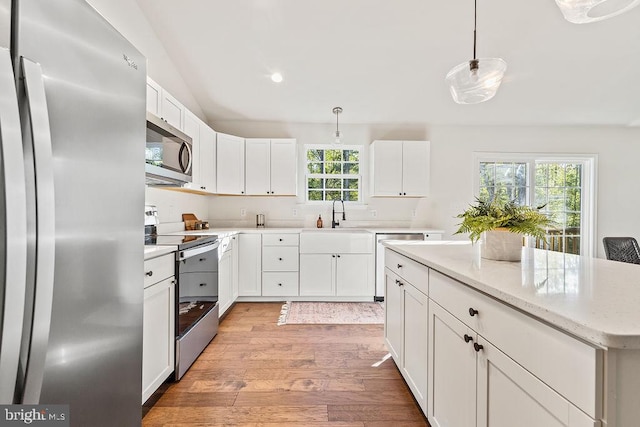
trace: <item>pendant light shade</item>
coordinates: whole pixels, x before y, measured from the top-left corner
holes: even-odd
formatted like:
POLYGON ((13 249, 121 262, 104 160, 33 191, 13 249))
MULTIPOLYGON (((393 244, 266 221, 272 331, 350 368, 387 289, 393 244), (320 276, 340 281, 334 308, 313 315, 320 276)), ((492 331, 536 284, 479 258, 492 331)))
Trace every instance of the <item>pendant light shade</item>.
POLYGON ((507 66, 506 62, 500 58, 476 58, 476 37, 477 15, 477 0, 474 0, 474 28, 473 51, 473 59, 456 66, 449 71, 446 77, 446 81, 448 85, 452 96, 455 102, 461 104, 477 104, 488 100, 494 97, 503 79, 507 66))
POLYGON ((334 107, 332 111, 336 116, 336 130, 334 134, 334 139, 333 143, 335 144, 339 144, 343 141, 341 141, 342 135, 339 129, 339 123, 338 118, 340 113, 344 110, 340 107, 334 107))
POLYGON ((639 5, 640 0, 555 0, 566 20, 572 23, 580 24, 600 21, 623 13, 639 5))
POLYGON ((494 97, 503 79, 507 66, 506 62, 499 58, 481 58, 468 61, 458 65, 449 71, 446 78, 452 96, 455 102, 462 104, 474 104, 486 101, 494 97))

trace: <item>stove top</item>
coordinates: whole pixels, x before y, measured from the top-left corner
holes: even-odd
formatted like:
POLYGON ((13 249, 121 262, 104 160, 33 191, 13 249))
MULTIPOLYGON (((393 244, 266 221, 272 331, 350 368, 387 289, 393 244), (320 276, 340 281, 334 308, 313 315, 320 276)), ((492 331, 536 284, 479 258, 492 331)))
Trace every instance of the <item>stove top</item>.
POLYGON ((166 246, 178 246, 179 250, 187 249, 193 247, 213 242, 217 240, 219 236, 213 235, 206 236, 194 235, 160 235, 152 234, 150 235, 145 235, 145 245, 166 246))

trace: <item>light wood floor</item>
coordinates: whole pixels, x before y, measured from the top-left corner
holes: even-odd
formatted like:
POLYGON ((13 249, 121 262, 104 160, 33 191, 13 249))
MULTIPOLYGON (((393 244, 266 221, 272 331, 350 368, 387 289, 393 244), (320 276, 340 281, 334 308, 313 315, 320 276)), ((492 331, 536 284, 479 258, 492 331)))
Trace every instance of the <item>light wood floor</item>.
POLYGON ((223 320, 218 334, 181 381, 169 385, 165 392, 143 419, 143 426, 193 425, 208 426, 325 426, 346 427, 429 426, 392 360, 388 360, 378 367, 371 366, 387 354, 383 341, 383 325, 276 325, 282 303, 237 303, 223 320))

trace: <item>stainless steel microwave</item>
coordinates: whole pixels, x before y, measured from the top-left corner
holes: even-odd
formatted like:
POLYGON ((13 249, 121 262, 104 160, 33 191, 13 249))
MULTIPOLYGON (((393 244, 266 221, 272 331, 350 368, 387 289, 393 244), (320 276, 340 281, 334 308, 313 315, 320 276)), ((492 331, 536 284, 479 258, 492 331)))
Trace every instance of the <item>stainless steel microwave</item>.
POLYGON ((193 160, 192 139, 178 129, 172 126, 159 117, 147 112, 146 148, 145 153, 145 160, 146 184, 151 185, 179 186, 192 181, 192 164, 193 160))

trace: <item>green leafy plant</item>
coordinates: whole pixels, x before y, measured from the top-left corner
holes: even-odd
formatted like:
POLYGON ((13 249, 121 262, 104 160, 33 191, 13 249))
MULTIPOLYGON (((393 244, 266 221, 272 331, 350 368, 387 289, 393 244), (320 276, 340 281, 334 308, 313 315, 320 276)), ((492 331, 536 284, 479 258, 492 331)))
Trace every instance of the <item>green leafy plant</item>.
POLYGON ((471 206, 456 217, 462 219, 462 223, 458 224, 460 228, 453 234, 469 233, 472 242, 479 240, 483 232, 501 228, 505 228, 514 233, 531 236, 545 241, 548 228, 554 228, 558 225, 540 211, 545 205, 536 208, 529 206, 516 204, 515 201, 487 200, 476 197, 476 204, 471 206))

